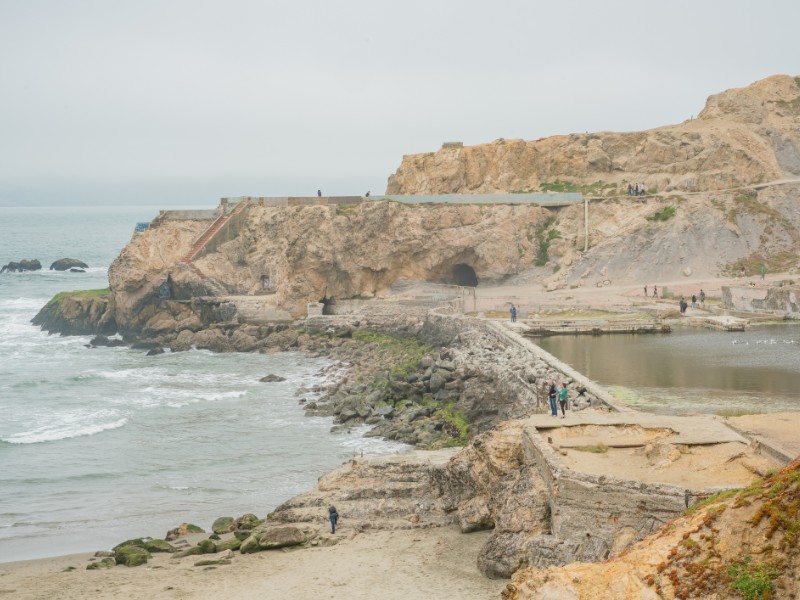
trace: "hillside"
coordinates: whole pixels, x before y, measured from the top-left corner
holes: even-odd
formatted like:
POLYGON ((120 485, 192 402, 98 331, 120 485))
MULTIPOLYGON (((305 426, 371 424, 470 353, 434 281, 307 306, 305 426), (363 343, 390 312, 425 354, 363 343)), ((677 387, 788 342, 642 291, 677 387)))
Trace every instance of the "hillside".
POLYGON ((493 142, 469 147, 447 144, 438 151, 404 156, 397 172, 388 178, 387 194, 489 193, 523 191, 582 191, 590 195, 606 196, 626 193, 628 182, 644 182, 649 192, 694 191, 726 189, 800 176, 800 77, 776 75, 739 89, 732 89, 710 97, 696 119, 641 132, 602 132, 554 136, 533 141, 500 139, 493 142))

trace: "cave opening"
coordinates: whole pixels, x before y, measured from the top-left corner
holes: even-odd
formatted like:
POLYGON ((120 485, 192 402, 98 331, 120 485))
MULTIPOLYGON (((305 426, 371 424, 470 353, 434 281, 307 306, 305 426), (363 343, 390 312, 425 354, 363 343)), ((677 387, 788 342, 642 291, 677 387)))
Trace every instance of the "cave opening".
POLYGON ((318 301, 323 305, 322 315, 334 315, 334 306, 336 305, 336 301, 334 297, 328 298, 329 297, 324 297, 318 301))
POLYGON ((453 266, 452 271, 452 280, 455 285, 470 287, 476 287, 478 284, 478 280, 474 269, 470 266, 464 263, 460 263, 453 266))

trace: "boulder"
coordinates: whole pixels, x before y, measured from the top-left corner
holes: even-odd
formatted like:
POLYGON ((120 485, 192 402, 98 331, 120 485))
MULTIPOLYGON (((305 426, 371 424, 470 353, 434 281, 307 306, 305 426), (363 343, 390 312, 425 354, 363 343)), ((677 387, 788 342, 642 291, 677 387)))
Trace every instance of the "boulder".
POLYGON ((150 552, 138 546, 132 545, 125 545, 115 549, 115 558, 116 564, 121 564, 130 567, 138 566, 146 563, 151 556, 150 552))
POLYGON ((126 342, 120 339, 109 339, 108 337, 101 335, 96 335, 90 342, 91 347, 123 347, 128 346, 126 342))
POLYGON ((165 351, 163 347, 157 347, 155 348, 149 349, 145 356, 152 356, 156 355, 163 354, 165 351))
POLYGON ((255 535, 250 535, 247 539, 242 542, 240 548, 240 552, 243 554, 255 553, 261 550, 258 537, 254 534, 255 535))
POLYGON ((273 374, 269 374, 264 377, 260 378, 259 382, 281 382, 287 380, 284 377, 273 374))
POLYGON ((86 568, 88 570, 94 570, 114 567, 117 564, 115 558, 111 557, 103 557, 101 560, 90 563, 86 568))
POLYGON ((299 545, 307 542, 307 537, 301 529, 293 526, 281 526, 277 527, 268 527, 262 533, 259 540, 259 545, 261 549, 271 549, 299 545))
POLYGON ((212 531, 218 534, 230 532, 236 529, 236 525, 235 521, 233 517, 219 517, 213 522, 212 527, 212 531))
POLYGON ((227 550, 236 551, 234 550, 239 550, 243 542, 235 537, 230 538, 216 543, 217 552, 221 552, 227 550))
POLYGON ((181 536, 187 535, 193 533, 206 533, 203 529, 195 525, 188 523, 183 523, 175 528, 167 532, 165 539, 169 541, 176 539, 181 536))
POLYGON ((33 271, 42 269, 41 262, 37 259, 24 259, 18 262, 9 262, 0 269, 0 273, 5 271, 14 272, 33 271))
POLYGON ((72 258, 63 258, 53 262, 49 268, 50 270, 65 271, 70 270, 74 268, 83 269, 87 269, 88 265, 80 260, 72 258))

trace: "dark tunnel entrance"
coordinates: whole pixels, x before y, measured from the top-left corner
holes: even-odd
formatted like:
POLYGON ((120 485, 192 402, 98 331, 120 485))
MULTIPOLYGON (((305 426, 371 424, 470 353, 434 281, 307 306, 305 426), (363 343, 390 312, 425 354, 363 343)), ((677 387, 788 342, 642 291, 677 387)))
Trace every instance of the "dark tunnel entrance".
POLYGON ((452 270, 452 280, 455 285, 470 287, 476 287, 478 284, 478 280, 474 269, 470 266, 463 263, 459 263, 454 266, 452 270))
POLYGON ((335 298, 323 297, 319 302, 323 305, 322 315, 334 315, 334 307, 336 303, 335 298))

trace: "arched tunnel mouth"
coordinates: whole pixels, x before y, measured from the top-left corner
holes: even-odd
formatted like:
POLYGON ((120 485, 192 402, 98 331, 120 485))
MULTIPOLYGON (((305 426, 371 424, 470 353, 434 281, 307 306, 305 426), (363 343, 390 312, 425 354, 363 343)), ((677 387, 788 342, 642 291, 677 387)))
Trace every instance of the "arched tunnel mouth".
POLYGON ((451 281, 456 285, 468 287, 476 287, 478 284, 478 278, 473 268, 469 265, 465 263, 458 263, 452 267, 451 281))
POLYGON ((336 303, 336 299, 333 297, 324 297, 318 302, 323 304, 323 308, 322 313, 324 315, 334 315, 334 307, 336 303))

